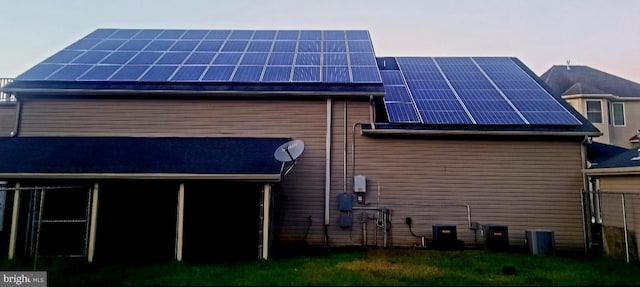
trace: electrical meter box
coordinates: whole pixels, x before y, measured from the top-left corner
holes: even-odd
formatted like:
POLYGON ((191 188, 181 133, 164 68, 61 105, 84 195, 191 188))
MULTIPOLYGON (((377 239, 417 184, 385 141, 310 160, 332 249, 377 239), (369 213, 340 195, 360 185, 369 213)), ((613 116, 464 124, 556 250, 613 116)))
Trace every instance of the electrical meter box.
POLYGON ((362 175, 358 175, 354 176, 354 192, 359 193, 365 193, 366 191, 366 176, 362 175))

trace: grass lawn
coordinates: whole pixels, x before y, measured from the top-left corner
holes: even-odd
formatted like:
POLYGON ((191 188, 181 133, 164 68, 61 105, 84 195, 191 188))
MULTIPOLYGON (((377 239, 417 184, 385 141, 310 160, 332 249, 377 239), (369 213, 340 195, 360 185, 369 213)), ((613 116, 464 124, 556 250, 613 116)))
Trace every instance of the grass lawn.
MULTIPOLYGON (((264 286, 268 285, 291 286, 309 285, 318 286, 401 286, 432 285, 447 286, 476 285, 503 286, 507 285, 530 286, 640 285, 640 264, 626 264, 623 260, 604 257, 594 258, 583 257, 529 255, 524 253, 498 253, 479 250, 444 251, 404 249, 371 249, 358 251, 343 250, 283 258, 273 258, 267 261, 257 260, 226 262, 168 262, 116 264, 104 263, 89 264, 80 259, 58 258, 40 258, 36 269, 48 271, 48 286, 119 286, 136 285, 159 286, 218 286, 225 285, 264 286)), ((33 270, 33 261, 10 260, 0 260, 0 270, 33 270)))

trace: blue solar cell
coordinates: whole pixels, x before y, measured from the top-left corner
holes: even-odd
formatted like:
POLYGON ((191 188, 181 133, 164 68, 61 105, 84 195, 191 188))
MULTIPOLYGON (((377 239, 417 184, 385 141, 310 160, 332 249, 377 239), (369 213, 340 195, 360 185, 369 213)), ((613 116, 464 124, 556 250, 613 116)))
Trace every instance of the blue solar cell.
POLYGON ((291 67, 285 66, 266 66, 264 74, 262 80, 264 82, 289 82, 290 80, 291 71, 291 67))
POLYGON ((262 66, 266 63, 268 55, 270 55, 267 53, 245 53, 240 63, 240 65, 258 65, 262 66))
POLYGON ((464 112, 464 109, 460 102, 455 99, 445 100, 420 100, 416 99, 414 102, 418 111, 447 111, 464 112))
POLYGON ((108 56, 101 61, 100 64, 124 64, 128 62, 132 57, 136 55, 136 52, 113 52, 108 56))
POLYGON ((274 45, 273 46, 273 52, 295 52, 296 50, 297 42, 295 41, 275 41, 274 45))
POLYGON ((322 31, 318 31, 304 30, 306 31, 301 31, 300 36, 300 40, 322 40, 322 31))
POLYGON ((279 31, 277 34, 276 39, 279 40, 296 40, 297 42, 299 35, 299 31, 287 30, 283 30, 285 31, 279 31))
POLYGON ((515 112, 513 108, 509 104, 509 103, 503 100, 487 100, 483 99, 481 100, 465 100, 463 101, 466 107, 470 110, 472 114, 476 111, 483 112, 493 112, 497 111, 506 112, 515 112))
POLYGON ((298 53, 296 59, 296 65, 306 65, 319 66, 320 64, 320 53, 298 53))
POLYGON ((233 30, 230 35, 229 38, 229 39, 240 40, 248 40, 252 38, 254 31, 252 30, 233 30))
POLYGON ((381 82, 379 71, 377 66, 352 66, 352 76, 353 82, 367 82, 374 83, 381 82))
POLYGON ((130 39, 140 32, 140 30, 134 29, 122 29, 118 30, 109 36, 110 39, 130 39))
POLYGON ((85 37, 86 38, 92 38, 103 39, 107 38, 111 35, 117 31, 117 29, 98 29, 96 30, 85 37))
POLYGON ((372 53, 373 51, 370 41, 348 41, 348 46, 349 52, 363 52, 372 53))
POLYGON ((203 65, 201 66, 183 66, 178 69, 171 78, 170 80, 173 81, 199 81, 200 78, 204 72, 207 68, 208 67, 203 65))
POLYGON ((250 41, 247 50, 249 52, 268 52, 270 51, 273 44, 273 41, 250 41))
POLYGON ((394 122, 401 123, 403 122, 408 123, 419 123, 420 121, 414 107, 411 103, 392 102, 390 103, 385 103, 385 105, 390 122, 394 122))
POLYGON ((324 41, 323 44, 324 44, 323 51, 326 52, 346 52, 346 42, 342 40, 343 41, 324 41))
POLYGON ((178 65, 155 65, 145 72, 143 76, 139 79, 142 81, 151 81, 164 82, 169 80, 169 79, 178 68, 178 65))
POLYGON ((408 87, 412 90, 450 90, 450 88, 446 81, 444 79, 438 80, 419 80, 411 79, 407 78, 408 87))
POLYGON ((269 65, 291 65, 293 64, 294 56, 296 56, 292 53, 275 53, 275 52, 270 55, 268 62, 269 65))
POLYGON ((345 40, 346 38, 345 31, 324 31, 324 35, 323 38, 325 41, 330 40, 345 40))
POLYGON ((228 52, 244 52, 246 47, 248 43, 248 41, 244 40, 228 40, 223 46, 221 50, 221 51, 228 52))
POLYGON ((206 40, 204 41, 203 41, 197 46, 196 51, 203 52, 215 52, 219 51, 222 46, 224 42, 225 41, 217 40, 206 40))
POLYGON ((231 32, 230 30, 213 30, 209 32, 205 38, 206 39, 211 39, 222 40, 227 39, 231 32))
POLYGON ((238 66, 234 74, 232 81, 239 82, 259 82, 263 71, 263 66, 238 66))
POLYGON ((370 37, 368 31, 362 30, 358 30, 352 31, 354 30, 350 31, 346 31, 348 41, 349 40, 363 40, 370 41, 370 37))
POLYGON ((322 59, 322 61, 323 65, 338 66, 348 66, 348 61, 347 54, 345 53, 324 53, 322 59))
POLYGON ((118 70, 122 66, 118 65, 95 65, 77 80, 98 80, 105 81, 110 78, 111 75, 118 70))
POLYGON ((74 59, 85 52, 81 51, 73 50, 63 50, 59 52, 50 57, 43 61, 43 63, 58 63, 65 64, 70 62, 74 59))
POLYGON ((136 39, 153 39, 157 37, 163 31, 161 30, 155 29, 157 30, 150 29, 148 31, 147 29, 140 31, 140 32, 131 38, 136 39))
POLYGON ((182 35, 181 39, 185 39, 202 40, 208 33, 208 31, 206 30, 188 30, 182 35))
POLYGON ((521 112, 530 111, 564 111, 565 109, 558 102, 546 100, 538 100, 536 101, 512 101, 513 105, 521 112))
POLYGON ((148 40, 132 39, 134 40, 129 40, 119 47, 117 50, 126 51, 139 51, 141 50, 148 45, 151 41, 152 40, 148 40))
POLYGON ((252 39, 255 40, 272 40, 275 38, 276 32, 275 30, 256 30, 254 34, 252 39))
POLYGON ((208 70, 205 73, 202 78, 202 81, 229 81, 236 67, 234 66, 219 66, 213 65, 215 66, 209 66, 208 70))
POLYGON ((174 40, 154 40, 146 46, 143 50, 150 51, 168 51, 170 47, 174 45, 177 42, 174 40))
POLYGON ((180 39, 182 35, 187 31, 185 30, 164 30, 158 35, 156 39, 180 39))
POLYGON ((110 80, 127 81, 135 81, 150 67, 147 65, 125 65, 110 78, 110 80))
POLYGON ((410 69, 405 69, 407 68, 403 69, 404 73, 403 73, 405 78, 408 81, 445 81, 445 79, 442 75, 437 69, 433 71, 429 71, 410 69))
POLYGON ((373 66, 377 66, 377 63, 375 57, 372 53, 350 53, 349 56, 351 65, 362 65, 373 66))
POLYGON ((438 58, 434 58, 438 65, 442 66, 449 65, 459 65, 470 66, 474 66, 474 64, 471 59, 472 58, 464 57, 440 57, 438 58))
POLYGON ((449 81, 455 90, 495 90, 494 86, 488 81, 486 80, 482 81, 474 80, 455 80, 449 79, 449 81))
POLYGON ((194 50, 199 43, 199 41, 189 40, 180 40, 175 43, 170 49, 170 51, 177 51, 190 52, 194 50))
POLYGON ((541 100, 549 100, 550 96, 548 93, 543 90, 523 90, 519 91, 511 90, 504 90, 503 92, 507 98, 514 102, 517 101, 523 101, 532 100, 536 101, 541 100))
POLYGON ((75 42, 66 48, 66 49, 71 50, 88 50, 95 46, 97 44, 103 40, 96 38, 84 38, 75 42))
POLYGON ((185 64, 189 65, 194 64, 210 64, 216 54, 214 53, 208 53, 194 52, 188 57, 184 63, 185 64))
POLYGON ((318 53, 321 52, 321 41, 302 41, 302 40, 298 42, 298 46, 297 51, 302 53, 309 52, 314 52, 318 53))
POLYGON ((502 125, 524 125, 526 124, 519 115, 515 112, 496 112, 474 111, 469 110, 476 121, 477 124, 502 125))
POLYGON ((104 40, 93 47, 92 50, 102 50, 111 51, 115 50, 123 44, 127 40, 116 39, 114 40, 110 39, 106 39, 108 40, 104 40))
POLYGON ((168 52, 164 54, 163 54, 161 58, 155 63, 157 64, 182 64, 184 61, 189 55, 189 53, 185 52, 168 52))
POLYGON ((411 99, 409 94, 405 87, 406 86, 401 85, 395 86, 389 86, 385 85, 384 87, 385 91, 384 101, 387 102, 411 102, 411 99))
POLYGON ((450 90, 415 90, 410 88, 411 94, 415 100, 457 100, 455 94, 450 90))
POLYGON ((494 81, 498 87, 502 90, 535 90, 540 89, 540 87, 536 82, 532 81, 519 81, 499 80, 494 80, 494 81))
POLYGON ((427 124, 472 124, 473 122, 464 111, 441 111, 427 110, 419 111, 419 113, 423 122, 427 124))
POLYGON ((213 62, 213 64, 222 65, 236 65, 242 57, 242 53, 226 53, 222 52, 224 53, 218 53, 213 62))
POLYGON ((328 83, 349 83, 350 81, 349 69, 347 67, 325 66, 323 69, 322 81, 328 83))
POLYGON ((98 63, 104 58, 110 54, 110 52, 102 51, 89 51, 72 60, 72 63, 79 64, 96 64, 98 63))
POLYGON ((50 75, 63 67, 63 64, 52 64, 42 63, 35 66, 18 76, 15 80, 39 80, 46 79, 50 75))
POLYGON ((390 85, 403 85, 404 87, 404 82, 402 78, 402 75, 399 70, 380 70, 380 74, 383 82, 385 86, 390 85))
POLYGON ((163 54, 162 52, 141 52, 135 56, 129 63, 130 64, 152 64, 156 62, 163 54))
POLYGON ((92 65, 66 65, 61 69, 57 71, 48 77, 47 80, 61 80, 70 81, 74 80, 84 73, 92 67, 92 65))
POLYGON ((293 73, 293 81, 296 82, 319 82, 320 80, 320 67, 318 66, 298 66, 300 67, 295 67, 293 73))
POLYGON ((537 112, 531 111, 526 111, 522 112, 523 116, 532 124, 555 125, 576 125, 580 124, 578 120, 572 115, 566 111, 538 111, 537 112))

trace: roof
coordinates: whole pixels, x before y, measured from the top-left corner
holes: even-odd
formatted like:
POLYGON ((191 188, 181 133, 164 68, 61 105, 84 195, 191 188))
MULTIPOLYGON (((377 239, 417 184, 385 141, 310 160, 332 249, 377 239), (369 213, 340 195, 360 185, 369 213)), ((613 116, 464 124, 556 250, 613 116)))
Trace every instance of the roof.
POLYGON ((13 137, 0 139, 0 178, 56 178, 60 177, 75 178, 149 178, 210 179, 237 179, 279 181, 283 164, 274 158, 274 151, 290 138, 189 138, 167 137, 148 138, 138 137, 13 137))
POLYGON ((630 149, 621 153, 608 158, 603 160, 599 163, 593 168, 609 168, 632 167, 640 167, 640 152, 636 149, 630 149), (633 159, 637 157, 639 159, 633 159))
POLYGON ((222 94, 246 93, 257 94, 281 94, 286 93, 341 96, 345 95, 382 96, 384 91, 382 85, 369 33, 365 30, 209 30, 150 29, 97 29, 34 66, 17 77, 14 82, 4 87, 4 91, 14 93, 19 97, 29 94, 56 94, 86 96, 86 95, 123 93, 130 94, 157 92, 156 96, 181 93, 222 94))
POLYGON ((628 149, 613 145, 602 143, 596 142, 586 143, 587 160, 594 166, 599 166, 601 162, 607 161, 609 159, 615 156, 619 155, 628 151, 628 149))
POLYGON ((563 96, 579 94, 609 94, 620 97, 631 97, 640 98, 640 84, 587 66, 577 65, 554 65, 539 77, 557 94, 563 96))

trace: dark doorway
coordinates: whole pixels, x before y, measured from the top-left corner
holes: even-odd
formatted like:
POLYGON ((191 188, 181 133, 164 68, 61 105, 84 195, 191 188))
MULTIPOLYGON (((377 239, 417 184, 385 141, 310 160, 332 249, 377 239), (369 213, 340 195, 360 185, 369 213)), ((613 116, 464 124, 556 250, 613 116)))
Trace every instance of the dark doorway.
POLYGON ((179 183, 173 182, 138 180, 100 182, 99 193, 98 221, 97 223, 95 260, 140 261, 170 259, 174 258, 175 254, 177 195, 179 188, 179 183))
POLYGON ((221 181, 209 181, 207 182, 193 182, 185 185, 184 238, 183 255, 185 260, 219 260, 256 259, 259 255, 260 202, 263 184, 256 183, 221 181))

